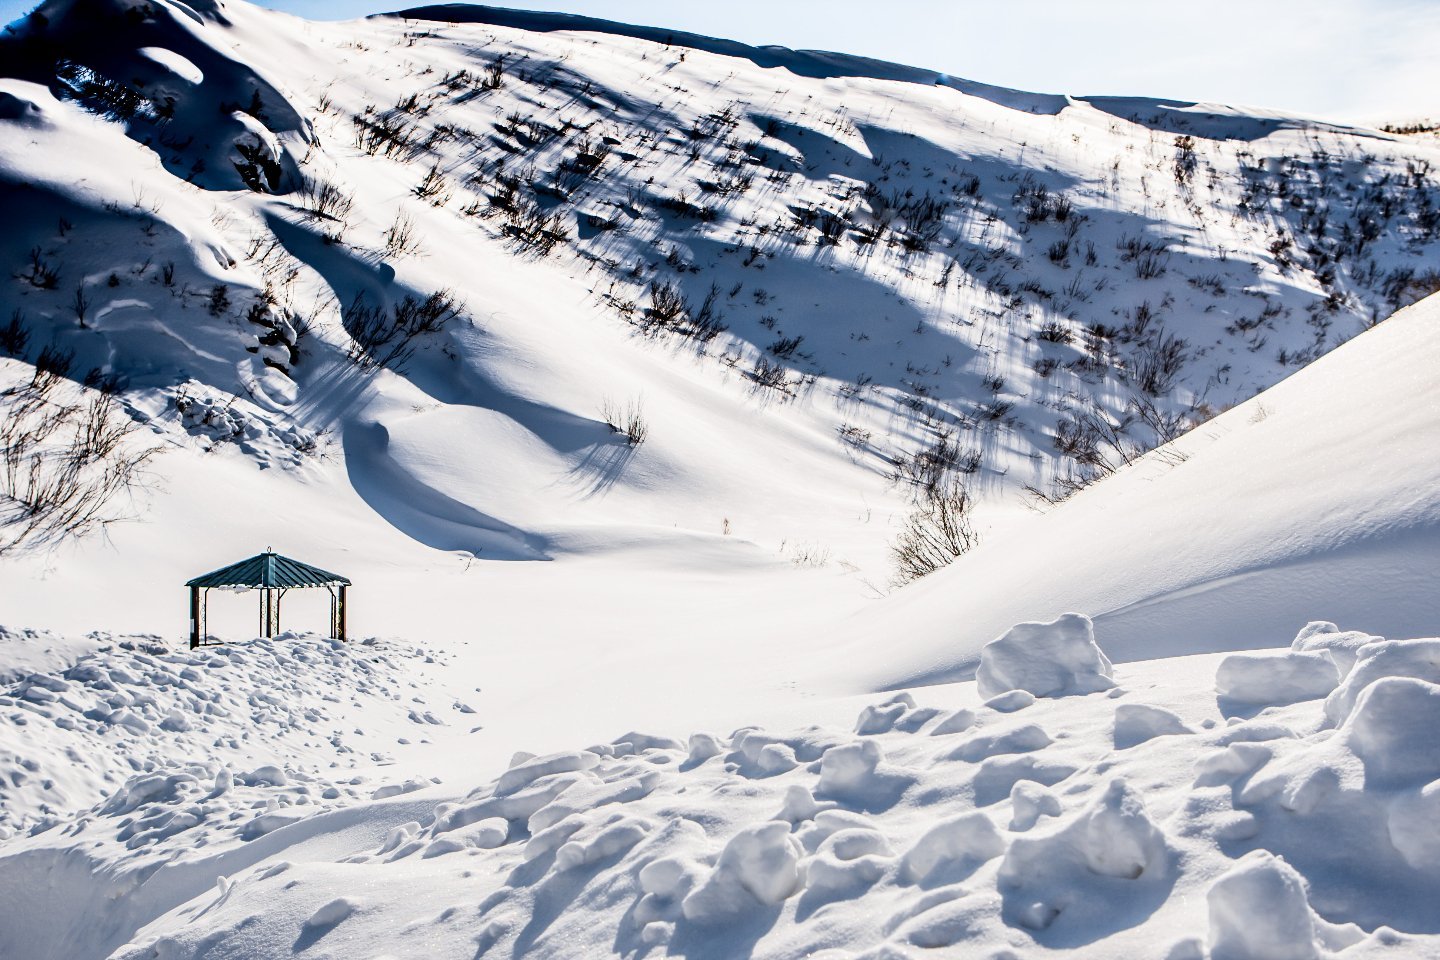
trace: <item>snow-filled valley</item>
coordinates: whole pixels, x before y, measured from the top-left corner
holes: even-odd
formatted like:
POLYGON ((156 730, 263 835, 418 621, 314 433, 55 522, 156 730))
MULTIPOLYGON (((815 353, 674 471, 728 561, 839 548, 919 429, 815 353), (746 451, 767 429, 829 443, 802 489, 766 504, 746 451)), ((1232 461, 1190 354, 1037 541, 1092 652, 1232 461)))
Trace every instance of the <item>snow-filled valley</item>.
POLYGON ((587 19, 450 4, 346 23, 312 23, 231 0, 50 0, 0 33, 0 936, 0 960, 318 957, 1137 957, 1219 959, 1440 955, 1440 639, 1440 391, 1440 141, 1227 105, 1024 93, 845 55, 761 47, 587 19), (327 639, 324 590, 289 590, 279 635, 257 640, 255 592, 208 591, 205 646, 188 648, 185 581, 268 548, 350 578, 347 641, 327 639), (963 508, 935 555, 912 538, 963 508))

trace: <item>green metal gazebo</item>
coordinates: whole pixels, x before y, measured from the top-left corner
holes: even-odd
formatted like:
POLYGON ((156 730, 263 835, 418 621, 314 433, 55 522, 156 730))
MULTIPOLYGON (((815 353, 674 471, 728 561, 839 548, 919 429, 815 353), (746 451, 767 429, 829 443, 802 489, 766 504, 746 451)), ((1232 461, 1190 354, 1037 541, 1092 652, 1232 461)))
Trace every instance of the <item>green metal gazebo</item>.
POLYGON ((209 589, 261 590, 260 636, 273 638, 279 631, 281 598, 291 589, 322 588, 329 590, 331 598, 330 637, 344 641, 346 637, 346 591, 351 582, 347 578, 277 554, 267 548, 266 552, 190 580, 186 584, 190 591, 190 648, 194 649, 205 641, 209 589))

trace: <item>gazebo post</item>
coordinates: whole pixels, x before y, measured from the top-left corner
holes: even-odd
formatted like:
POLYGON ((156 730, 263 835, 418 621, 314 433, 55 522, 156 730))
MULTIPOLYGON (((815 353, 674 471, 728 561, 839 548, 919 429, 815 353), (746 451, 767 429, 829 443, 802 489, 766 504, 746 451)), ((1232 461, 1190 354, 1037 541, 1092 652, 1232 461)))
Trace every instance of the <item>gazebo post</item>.
POLYGON ((346 638, 346 601, 347 585, 342 583, 339 588, 337 607, 337 638, 343 642, 346 638))
POLYGON ((190 589, 190 649, 196 649, 200 645, 201 635, 200 588, 193 585, 190 589))

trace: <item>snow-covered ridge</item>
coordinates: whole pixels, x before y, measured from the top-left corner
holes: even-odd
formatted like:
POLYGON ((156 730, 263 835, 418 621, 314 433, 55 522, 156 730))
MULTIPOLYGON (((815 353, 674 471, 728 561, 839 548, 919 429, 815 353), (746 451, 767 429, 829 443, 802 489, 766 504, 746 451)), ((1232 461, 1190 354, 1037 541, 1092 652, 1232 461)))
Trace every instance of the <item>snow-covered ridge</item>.
POLYGON ((1375 131, 1364 131, 1314 118, 1297 118, 1258 107, 1164 100, 1134 96, 1104 96, 1036 93, 976 82, 936 71, 841 52, 791 48, 770 44, 758 46, 694 33, 620 22, 579 14, 533 11, 469 3, 444 3, 419 6, 373 16, 444 22, 483 24, 539 33, 562 31, 630 38, 750 61, 763 69, 784 69, 797 75, 820 79, 857 78, 946 87, 1000 106, 1033 114, 1056 115, 1069 106, 1084 103, 1131 122, 1175 133, 1244 140, 1258 139, 1281 129, 1304 127, 1373 135, 1375 131))
POLYGON ((964 80, 921 68, 837 52, 804 49, 796 50, 777 45, 758 46, 687 32, 618 22, 579 14, 528 11, 480 4, 445 3, 426 5, 374 16, 458 23, 475 23, 540 33, 558 31, 590 33, 630 38, 747 60, 764 69, 784 69, 796 75, 820 79, 835 78, 863 78, 915 84, 946 86, 1000 105, 1033 113, 1056 114, 1068 104, 1067 96, 1036 94, 964 80))
POLYGON ((349 24, 308 24, 241 4, 116 3, 51 3, 6 39, 1 190, 20 227, 0 239, 13 279, 3 298, 31 342, 9 352, 32 364, 44 346, 74 354, 72 375, 111 377, 172 445, 200 450, 254 427, 270 440, 231 447, 265 465, 305 459, 386 524, 423 548, 495 559, 569 557, 599 529, 723 537, 772 554, 798 543, 881 584, 889 578, 884 548, 917 490, 944 478, 962 479, 994 517, 1030 488, 1051 495, 1108 470, 1269 385, 1435 285, 1424 265, 1440 230, 1432 145, 1241 110, 1076 100, 1054 110, 1012 109, 906 69, 793 54, 816 70, 766 70, 739 48, 671 45, 594 23, 479 9, 470 24, 387 17, 349 24), (605 412, 640 403, 651 429, 638 447, 610 429, 605 412), (179 408, 197 396, 226 413, 207 425, 179 408))

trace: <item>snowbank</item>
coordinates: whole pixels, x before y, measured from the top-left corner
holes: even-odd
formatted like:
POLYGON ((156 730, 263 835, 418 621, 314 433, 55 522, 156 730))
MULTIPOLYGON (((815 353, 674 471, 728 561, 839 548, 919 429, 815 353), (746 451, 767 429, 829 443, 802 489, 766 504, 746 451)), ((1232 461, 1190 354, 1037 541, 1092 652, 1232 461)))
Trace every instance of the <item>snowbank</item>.
MULTIPOLYGON (((1097 957, 1310 958, 1399 947, 1407 957, 1437 948, 1433 903, 1440 890, 1440 835, 1433 827, 1440 763, 1430 747, 1440 687, 1414 677, 1382 676, 1366 686, 1338 730, 1323 729, 1322 701, 1304 700, 1250 720, 1224 719, 1214 695, 1216 673, 1271 675, 1264 662, 1210 656, 1120 666, 1109 690, 1040 699, 1011 712, 983 705, 973 685, 938 687, 859 705, 861 737, 838 726, 784 732, 753 727, 690 738, 632 733, 581 749, 518 760, 496 779, 466 792, 433 788, 392 812, 350 792, 328 804, 294 805, 303 776, 255 767, 227 782, 197 768, 136 779, 124 794, 93 810, 78 835, 103 869, 127 855, 114 833, 121 822, 168 825, 142 849, 158 860, 203 838, 221 851, 269 851, 228 861, 221 886, 160 865, 147 886, 191 892, 164 916, 140 914, 117 960, 162 956, 182 960, 242 949, 257 957, 288 955, 291 945, 323 942, 331 952, 391 952, 423 936, 429 951, 565 958, 657 949, 681 955, 779 957, 841 949, 852 955, 911 957, 943 947, 989 955, 1040 948, 1097 957), (306 814, 249 841, 183 817, 223 781, 231 805, 246 801, 257 816, 306 814), (374 824, 363 841, 349 830, 357 815, 374 824)), ((25 856, 53 863, 74 841, 51 830, 0 854, 0 893, 25 856)), ((0 905, 0 930, 20 928, 0 905)))

